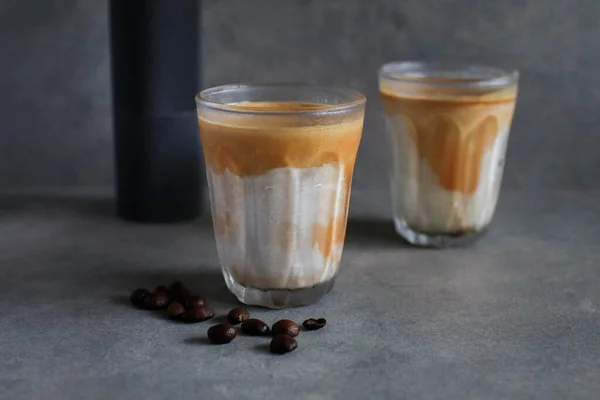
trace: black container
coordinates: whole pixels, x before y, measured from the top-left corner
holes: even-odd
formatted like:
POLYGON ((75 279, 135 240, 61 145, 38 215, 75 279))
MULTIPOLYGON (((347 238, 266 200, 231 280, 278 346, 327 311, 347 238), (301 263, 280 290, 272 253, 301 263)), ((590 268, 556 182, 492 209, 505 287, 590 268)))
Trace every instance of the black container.
POLYGON ((200 0, 109 0, 109 10, 115 146, 117 210, 119 217, 131 220, 150 222, 174 222, 195 218, 201 209, 201 179, 200 146, 194 96, 200 89, 200 0))

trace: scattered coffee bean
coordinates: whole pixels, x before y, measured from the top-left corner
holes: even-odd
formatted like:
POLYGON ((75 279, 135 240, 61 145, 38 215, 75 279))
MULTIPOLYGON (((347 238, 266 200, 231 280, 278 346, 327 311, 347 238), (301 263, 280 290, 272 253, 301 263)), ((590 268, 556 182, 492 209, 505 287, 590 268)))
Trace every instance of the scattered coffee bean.
POLYGON ((204 305, 197 305, 185 311, 182 315, 182 319, 187 322, 202 322, 210 319, 214 317, 215 313, 211 307, 204 305))
POLYGON ((246 319, 246 320, 242 322, 241 329, 245 334, 253 336, 264 335, 268 335, 270 331, 269 326, 264 322, 258 319, 246 319))
POLYGON ((203 297, 195 295, 190 295, 192 296, 187 296, 185 300, 185 305, 188 309, 189 308, 196 306, 200 306, 205 304, 205 301, 203 297))
POLYGON ((323 328, 326 324, 326 319, 322 318, 317 319, 313 318, 311 318, 304 321, 302 325, 308 330, 317 330, 323 328))
POLYGON ((221 324, 215 325, 209 328, 207 332, 207 335, 210 341, 215 344, 223 344, 230 343, 236 336, 236 332, 234 327, 230 324, 221 324))
POLYGON ((185 306, 186 300, 190 295, 190 293, 186 286, 180 281, 175 281, 169 285, 168 290, 168 294, 171 302, 175 301, 180 303, 185 306))
POLYGON ((283 354, 288 353, 296 349, 298 344, 296 340, 292 337, 288 335, 282 334, 283 335, 278 335, 274 337, 271 341, 270 346, 270 352, 277 354, 283 354))
POLYGON ((168 288, 169 291, 174 291, 179 292, 186 289, 186 286, 180 281, 175 281, 171 283, 168 288))
POLYGON ((154 292, 161 292, 168 293, 168 289, 167 287, 163 285, 158 285, 154 290, 154 292))
POLYGON ((228 313, 227 318, 230 324, 236 325, 241 323, 248 319, 249 317, 249 313, 246 309, 239 307, 241 308, 237 308, 233 309, 228 313))
POLYGON ((149 296, 151 293, 148 289, 142 288, 133 291, 130 296, 130 300, 132 304, 138 307, 143 307, 145 298, 149 296))
POLYGON ((168 307, 167 310, 167 314, 169 318, 174 319, 179 319, 185 311, 185 310, 184 306, 180 303, 176 302, 172 302, 168 307))
POLYGON ((273 336, 282 335, 287 335, 293 337, 297 336, 299 333, 299 328, 296 322, 290 320, 284 319, 276 322, 272 327, 271 331, 273 336))
POLYGON ((152 310, 163 309, 167 307, 169 302, 168 294, 161 292, 155 292, 147 296, 144 300, 144 305, 147 309, 152 310))
POLYGON ((187 288, 185 284, 180 281, 175 281, 170 284, 169 283, 168 290, 170 292, 183 292, 187 290, 187 288))

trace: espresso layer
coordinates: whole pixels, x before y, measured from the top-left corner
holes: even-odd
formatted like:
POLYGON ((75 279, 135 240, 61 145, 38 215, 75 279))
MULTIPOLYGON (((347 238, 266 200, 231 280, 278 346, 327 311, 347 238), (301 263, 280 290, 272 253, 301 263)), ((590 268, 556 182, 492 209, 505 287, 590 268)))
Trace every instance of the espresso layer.
POLYGON ((490 149, 499 132, 510 126, 514 109, 516 94, 516 86, 501 91, 477 93, 466 93, 453 89, 446 88, 435 90, 430 87, 419 90, 410 85, 393 88, 404 92, 389 92, 390 88, 383 86, 380 92, 387 117, 401 119, 402 130, 410 136, 420 157, 424 159, 437 177, 441 186, 447 190, 468 194, 474 193, 479 185, 483 158, 490 149))
POLYGON ((311 116, 279 114, 282 112, 309 111, 321 110, 329 106, 310 103, 288 102, 248 102, 233 105, 239 110, 265 112, 248 115, 214 111, 209 117, 203 116, 199 118, 200 132, 206 163, 217 173, 221 173, 227 169, 237 176, 257 176, 276 168, 288 167, 299 168, 308 168, 321 166, 325 164, 341 164, 351 176, 362 131, 362 111, 336 118, 327 117, 319 119, 311 116))

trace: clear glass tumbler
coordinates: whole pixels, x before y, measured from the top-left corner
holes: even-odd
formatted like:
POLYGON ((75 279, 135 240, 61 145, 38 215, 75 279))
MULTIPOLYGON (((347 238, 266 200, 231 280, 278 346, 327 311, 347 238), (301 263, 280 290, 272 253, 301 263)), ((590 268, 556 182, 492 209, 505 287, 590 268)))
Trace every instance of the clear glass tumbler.
POLYGON ((314 303, 331 289, 339 267, 344 242, 353 170, 361 137, 366 99, 362 94, 351 90, 299 84, 227 85, 204 90, 196 97, 201 139, 205 158, 214 230, 219 258, 227 287, 242 303, 272 308, 286 308, 314 303))
POLYGON ((386 117, 387 133, 392 151, 391 190, 395 227, 400 236, 413 245, 439 247, 468 243, 479 237, 488 226, 494 214, 501 185, 507 144, 517 95, 518 72, 480 66, 409 62, 393 62, 384 65, 379 72, 379 87, 386 117))

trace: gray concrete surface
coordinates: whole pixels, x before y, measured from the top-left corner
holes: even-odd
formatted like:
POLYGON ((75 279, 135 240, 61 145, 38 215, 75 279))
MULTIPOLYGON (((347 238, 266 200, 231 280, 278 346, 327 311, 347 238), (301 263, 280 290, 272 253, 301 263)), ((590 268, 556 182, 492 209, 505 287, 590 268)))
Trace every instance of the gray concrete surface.
MULTIPOLYGON (((291 0, 207 0, 203 1, 205 86, 242 81, 311 81, 352 87, 364 91, 369 99, 365 133, 357 165, 355 183, 359 188, 380 189, 386 186, 382 124, 376 88, 376 71, 383 62, 396 59, 451 60, 486 63, 522 70, 520 96, 509 151, 505 185, 512 188, 600 188, 600 143, 595 134, 600 128, 600 81, 599 4, 598 0, 402 0, 291 0)), ((0 1, 0 186, 111 186, 113 177, 106 2, 93 0, 29 1, 0 1)))
POLYGON ((236 303, 225 288, 219 272, 211 228, 206 218, 192 223, 166 226, 131 224, 112 218, 111 202, 96 196, 54 194, 50 196, 7 196, 0 198, 0 361, 0 399, 36 399, 308 399, 596 399, 600 390, 600 222, 600 192, 566 191, 504 192, 492 230, 474 247, 440 251, 407 248, 394 234, 388 211, 387 193, 355 191, 342 270, 333 291, 317 305, 285 311, 252 310, 252 314, 271 322, 279 318, 327 317, 329 323, 323 331, 300 333, 298 351, 282 357, 266 353, 267 339, 240 337, 227 346, 207 345, 204 333, 210 324, 184 325, 171 323, 159 315, 130 308, 126 296, 134 287, 160 284, 180 278, 205 295, 221 316, 236 303))

